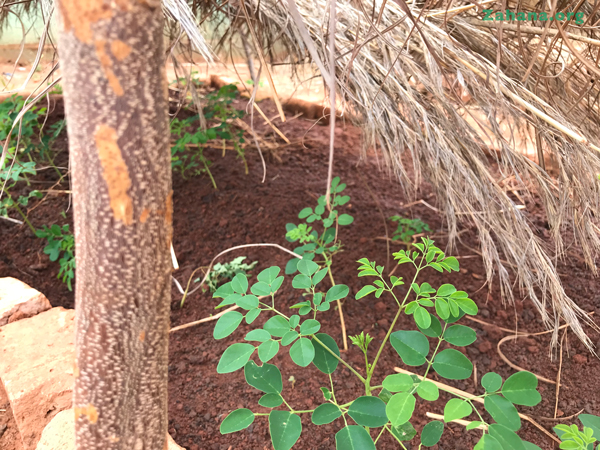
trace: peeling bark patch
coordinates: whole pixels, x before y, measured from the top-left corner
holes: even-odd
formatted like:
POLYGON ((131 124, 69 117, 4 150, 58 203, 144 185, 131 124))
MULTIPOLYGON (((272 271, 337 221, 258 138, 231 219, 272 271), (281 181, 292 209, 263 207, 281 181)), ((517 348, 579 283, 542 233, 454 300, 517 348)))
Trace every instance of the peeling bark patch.
POLYGON ((117 40, 112 41, 110 45, 112 55, 119 61, 122 61, 128 57, 132 50, 132 49, 129 45, 122 41, 117 39, 117 40))
POLYGON ((76 361, 73 364, 73 372, 74 378, 78 378, 80 374, 79 368, 76 361))
POLYGON ((145 223, 147 220, 149 216, 150 211, 148 210, 150 209, 144 208, 142 212, 139 219, 141 223, 145 223))
POLYGON ((122 221, 126 225, 131 225, 133 221, 133 206, 131 197, 126 193, 132 184, 127 167, 117 142, 117 134, 115 129, 105 125, 100 125, 95 133, 95 141, 102 169, 102 175, 107 184, 111 208, 115 219, 122 221))
POLYGON ((93 424, 97 423, 98 419, 98 413, 96 408, 91 404, 86 405, 88 406, 82 407, 74 407, 75 419, 76 422, 80 417, 84 416, 88 419, 89 423, 93 424))
POLYGON ((109 56, 105 49, 106 45, 106 41, 102 40, 96 40, 94 43, 96 49, 96 53, 101 65, 103 71, 109 83, 109 85, 117 96, 122 96, 124 93, 123 89, 118 79, 114 73, 112 69, 112 61, 109 56))
POLYGON ((145 340, 145 333, 146 335, 145 331, 142 331, 139 335, 139 340, 140 342, 144 342, 145 340))
POLYGON ((62 18, 65 31, 73 30, 77 39, 85 43, 91 43, 93 35, 92 29, 92 25, 101 20, 110 18, 113 14, 109 3, 102 0, 60 0, 58 3, 62 18))

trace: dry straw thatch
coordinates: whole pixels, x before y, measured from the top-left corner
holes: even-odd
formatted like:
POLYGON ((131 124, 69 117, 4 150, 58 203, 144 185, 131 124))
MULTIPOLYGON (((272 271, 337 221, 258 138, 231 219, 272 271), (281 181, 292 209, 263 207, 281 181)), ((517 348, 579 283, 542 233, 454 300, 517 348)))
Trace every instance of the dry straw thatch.
MULTIPOLYGON (((181 44, 180 28, 193 35, 192 44, 206 56, 209 50, 191 27, 186 4, 200 23, 223 29, 223 36, 213 50, 232 42, 230 38, 242 31, 242 40, 252 39, 263 73, 268 75, 267 63, 274 60, 273 46, 283 46, 291 64, 301 64, 310 57, 327 80, 334 83, 344 110, 364 131, 363 149, 376 148, 408 194, 414 194, 424 179, 432 184, 448 222, 451 243, 458 237, 458 220, 471 222, 477 230, 489 282, 497 274, 504 298, 512 301, 515 289, 510 275, 514 270, 519 290, 534 301, 547 327, 554 327, 553 344, 557 342, 557 327, 563 319, 591 349, 591 344, 581 325, 590 319, 565 293, 556 270, 556 260, 565 256, 564 230, 574 240, 592 271, 596 272, 595 262, 600 246, 596 221, 599 206, 600 140, 597 135, 600 116, 598 101, 600 68, 599 3, 585 0, 484 0, 477 2, 446 0, 168 0, 162 5, 169 9, 168 31, 181 44), (500 180, 513 176, 522 191, 538 195, 547 213, 554 245, 550 248, 535 234, 525 214, 507 194, 500 180), (583 13, 584 23, 576 23, 573 16, 563 22, 535 21, 506 23, 483 21, 482 7, 520 12, 583 13), (532 128, 538 163, 525 157, 516 146, 518 134, 532 128), (493 153, 498 165, 490 166, 486 149, 492 141, 499 151, 493 153), (555 169, 551 174, 544 166, 544 155, 553 160, 555 169), (334 48, 329 44, 330 30, 334 30, 334 48), (404 166, 409 160, 412 170, 404 166)), ((48 11, 52 0, 43 0, 48 11)))
MULTIPOLYGON (((423 179, 432 184, 448 222, 452 242, 457 236, 458 220, 467 220, 476 226, 489 281, 497 274, 504 298, 512 301, 514 293, 510 273, 514 270, 519 291, 532 299, 547 326, 556 329, 561 319, 570 325, 580 339, 592 347, 581 325, 590 319, 566 294, 557 273, 555 258, 565 257, 564 231, 568 229, 590 268, 596 272, 595 261, 600 245, 596 220, 600 190, 597 175, 600 171, 598 83, 600 42, 597 27, 599 6, 587 1, 526 4, 522 2, 483 1, 491 10, 534 11, 584 13, 584 24, 576 24, 574 15, 562 23, 535 21, 506 23, 482 21, 483 11, 471 2, 450 1, 358 0, 337 0, 335 34, 335 83, 344 108, 364 132, 363 149, 377 148, 408 193, 414 193, 423 179), (533 230, 524 213, 509 196, 499 180, 513 175, 524 191, 538 194, 546 211, 554 245, 549 249, 533 230), (555 173, 547 173, 542 156, 533 162, 516 149, 516 136, 526 128, 535 129, 534 138, 538 154, 553 158, 555 173), (485 149, 488 142, 495 141, 497 168, 490 166, 485 149), (413 177, 404 165, 410 159, 413 177)), ((284 45, 292 63, 303 62, 309 54, 322 72, 329 73, 330 63, 328 43, 330 0, 244 0, 244 7, 234 0, 200 5, 206 18, 218 10, 218 21, 233 34, 246 21, 265 44, 259 51, 268 56, 270 44, 284 45)))

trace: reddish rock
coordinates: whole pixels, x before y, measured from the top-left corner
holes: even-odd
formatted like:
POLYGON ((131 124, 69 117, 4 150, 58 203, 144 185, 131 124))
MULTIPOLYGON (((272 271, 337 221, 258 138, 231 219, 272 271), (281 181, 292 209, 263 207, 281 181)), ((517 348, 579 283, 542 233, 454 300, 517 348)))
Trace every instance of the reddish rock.
POLYGON ((502 320, 506 320, 508 317, 508 315, 506 311, 501 309, 502 310, 498 310, 496 314, 497 317, 502 320))
POLYGON ((492 345, 489 341, 485 340, 478 346, 478 350, 483 353, 490 351, 492 349, 492 345))
POLYGON ((388 329, 387 328, 389 325, 389 321, 387 319, 383 318, 377 321, 377 323, 380 327, 384 328, 388 329))
POLYGON ((0 278, 0 326, 22 319, 34 316, 51 308, 51 304, 44 295, 19 280, 9 277, 4 278, 0 278))
POLYGON ((577 364, 587 364, 588 361, 587 356, 586 356, 582 354, 577 354, 573 356, 573 361, 577 364))
POLYGON ((384 312, 387 308, 384 302, 380 301, 375 304, 375 309, 379 312, 384 312))
POLYGON ((54 308, 39 315, 0 327, 0 378, 5 388, 22 440, 24 450, 31 450, 35 449, 44 428, 60 411, 70 408, 72 400, 74 349, 74 311, 61 308, 54 308))
POLYGON ((531 345, 533 346, 528 346, 527 349, 530 353, 534 353, 534 354, 539 352, 539 347, 535 346, 531 345))

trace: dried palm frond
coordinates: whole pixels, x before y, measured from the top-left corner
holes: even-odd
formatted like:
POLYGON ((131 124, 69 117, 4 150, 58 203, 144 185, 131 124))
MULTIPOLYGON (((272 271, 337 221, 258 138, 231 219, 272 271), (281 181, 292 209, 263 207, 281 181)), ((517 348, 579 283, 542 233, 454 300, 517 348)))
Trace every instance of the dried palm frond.
MULTIPOLYGON (((581 325, 589 321, 580 307, 565 293, 558 275, 554 258, 564 256, 563 231, 569 229, 593 272, 600 244, 596 219, 599 209, 600 140, 596 132, 600 121, 597 55, 600 42, 594 25, 600 16, 590 1, 582 0, 564 12, 582 11, 586 16, 586 24, 562 23, 558 29, 556 22, 504 23, 482 21, 483 13, 467 2, 446 1, 438 11, 417 0, 407 5, 403 0, 337 0, 335 46, 336 85, 344 105, 363 130, 364 148, 378 148, 408 194, 414 194, 424 178, 434 187, 447 219, 452 243, 457 236, 458 219, 467 219, 476 226, 489 281, 497 274, 504 299, 513 300, 514 292, 510 275, 513 269, 521 291, 535 303, 545 324, 556 330, 561 319, 568 323, 583 342, 592 347, 581 325), (496 180, 514 175, 523 193, 534 190, 544 204, 555 247, 550 248, 537 236, 527 218, 496 180), (528 128, 535 130, 534 137, 540 158, 536 161, 526 158, 515 145, 515 136, 528 128), (556 172, 550 175, 544 168, 544 155, 553 157, 556 172), (487 146, 493 141, 497 164, 489 164, 487 146), (406 151, 410 157, 412 172, 406 168, 406 151)), ((299 24, 291 18, 290 0, 243 0, 253 19, 249 24, 261 32, 267 53, 273 44, 284 45, 292 61, 304 61, 309 50, 299 24)), ((328 22, 328 0, 294 0, 321 64, 329 67, 328 22)), ((239 0, 221 4, 221 21, 234 34, 236 21, 240 21, 239 0)), ((512 10, 533 11, 535 4, 509 2, 512 10)), ((485 1, 479 3, 493 8, 495 2, 485 1)))

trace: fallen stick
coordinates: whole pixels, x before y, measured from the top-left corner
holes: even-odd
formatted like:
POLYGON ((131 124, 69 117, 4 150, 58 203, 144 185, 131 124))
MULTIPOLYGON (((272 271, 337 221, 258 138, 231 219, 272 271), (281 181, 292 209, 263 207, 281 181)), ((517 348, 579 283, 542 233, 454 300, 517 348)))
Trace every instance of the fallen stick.
MULTIPOLYGON (((444 421, 444 416, 442 415, 437 414, 429 412, 426 412, 426 416, 433 419, 437 420, 444 421)), ((453 423, 457 423, 466 427, 471 421, 464 420, 460 419, 456 419, 449 422, 453 423)), ((472 429, 480 429, 486 431, 487 431, 487 425, 482 423, 482 424, 472 429)))

